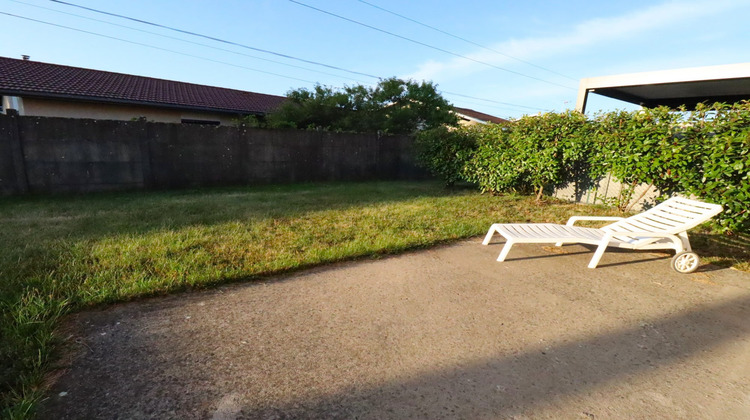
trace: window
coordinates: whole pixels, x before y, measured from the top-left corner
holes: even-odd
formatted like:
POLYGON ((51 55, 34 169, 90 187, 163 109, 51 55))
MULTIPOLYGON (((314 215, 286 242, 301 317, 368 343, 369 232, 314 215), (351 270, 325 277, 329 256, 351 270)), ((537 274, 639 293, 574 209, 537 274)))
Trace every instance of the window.
POLYGON ((209 120, 187 119, 181 119, 181 123, 186 124, 191 124, 208 125, 212 125, 216 126, 220 125, 220 121, 209 120))

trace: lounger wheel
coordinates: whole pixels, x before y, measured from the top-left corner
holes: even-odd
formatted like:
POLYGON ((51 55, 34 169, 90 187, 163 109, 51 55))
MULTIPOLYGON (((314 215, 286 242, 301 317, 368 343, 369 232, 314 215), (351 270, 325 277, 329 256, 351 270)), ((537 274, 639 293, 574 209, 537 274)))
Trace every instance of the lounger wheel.
POLYGON ((671 267, 676 271, 684 274, 691 273, 697 269, 699 265, 700 260, 698 255, 692 252, 686 251, 677 253, 671 260, 671 267))

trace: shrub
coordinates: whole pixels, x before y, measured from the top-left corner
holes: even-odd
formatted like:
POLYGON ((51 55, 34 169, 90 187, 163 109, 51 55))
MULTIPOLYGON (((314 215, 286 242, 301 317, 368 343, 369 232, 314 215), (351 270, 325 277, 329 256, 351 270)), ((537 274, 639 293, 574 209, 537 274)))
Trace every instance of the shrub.
POLYGON ((699 104, 694 111, 675 112, 665 107, 629 112, 615 112, 602 115, 598 121, 603 166, 616 178, 632 187, 642 183, 653 185, 666 197, 673 194, 694 195, 705 200, 723 205, 726 210, 715 218, 715 229, 726 232, 745 231, 750 228, 750 167, 750 104, 746 101, 731 105, 719 103, 711 105, 699 104))
POLYGON ((714 219, 715 229, 724 232, 750 231, 750 117, 750 101, 733 104, 699 105, 695 111, 674 111, 665 107, 628 112, 618 111, 602 114, 591 120, 576 112, 550 113, 521 119, 509 124, 483 126, 467 133, 475 138, 476 148, 462 165, 464 179, 477 183, 483 191, 535 193, 539 199, 545 190, 569 182, 575 182, 578 190, 608 173, 625 185, 624 195, 618 200, 620 204, 630 203, 635 186, 645 183, 654 186, 665 196, 675 194, 692 195, 724 206, 725 211, 714 219))
POLYGON ((568 182, 579 182, 589 180, 595 147, 595 142, 591 135, 592 127, 581 113, 567 112, 558 114, 554 113, 523 117, 511 124, 495 126, 484 126, 478 130, 479 146, 470 165, 472 169, 467 177, 478 183, 483 190, 494 192, 509 190, 524 192, 535 191, 539 200, 546 189, 568 182))
POLYGON ((510 134, 512 129, 510 124, 490 124, 473 129, 472 134, 476 137, 477 147, 471 158, 466 164, 466 169, 464 175, 466 180, 477 184, 483 192, 498 193, 508 191, 528 192, 530 189, 524 184, 520 173, 521 163, 516 152, 510 134))
POLYGON ((742 231, 750 231, 750 152, 750 102, 746 101, 730 105, 718 103, 711 106, 700 106, 687 117, 684 138, 693 139, 687 153, 683 157, 688 163, 690 173, 680 178, 679 189, 724 206, 724 212, 716 218, 718 229, 725 232, 742 231))
POLYGON ((624 192, 618 201, 622 210, 630 202, 635 187, 640 184, 654 185, 662 191, 673 191, 688 162, 679 158, 685 153, 686 139, 676 138, 675 131, 679 126, 679 116, 666 107, 631 112, 617 111, 604 114, 598 117, 596 123, 600 152, 599 163, 603 172, 608 172, 624 185, 624 192))
POLYGON ((464 178, 466 163, 476 148, 476 137, 466 129, 458 129, 452 130, 445 127, 440 127, 423 131, 417 134, 415 143, 417 152, 417 160, 420 165, 439 178, 449 187, 464 178))

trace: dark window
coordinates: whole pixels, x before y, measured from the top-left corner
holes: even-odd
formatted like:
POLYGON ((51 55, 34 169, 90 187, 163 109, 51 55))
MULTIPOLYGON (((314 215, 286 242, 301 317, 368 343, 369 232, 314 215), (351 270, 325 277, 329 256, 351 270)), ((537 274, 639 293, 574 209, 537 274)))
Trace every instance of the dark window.
POLYGON ((193 124, 208 125, 212 125, 216 126, 220 125, 220 121, 207 120, 189 119, 181 119, 181 123, 186 124, 193 124))

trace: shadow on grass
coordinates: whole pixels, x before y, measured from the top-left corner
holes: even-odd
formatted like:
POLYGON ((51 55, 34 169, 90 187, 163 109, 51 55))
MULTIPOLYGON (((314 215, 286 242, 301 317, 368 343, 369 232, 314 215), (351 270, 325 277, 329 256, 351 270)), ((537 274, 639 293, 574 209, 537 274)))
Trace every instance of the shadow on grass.
POLYGON ((729 258, 750 266, 750 234, 744 233, 738 233, 733 235, 717 234, 703 231, 690 234, 691 243, 695 251, 702 257, 711 257, 721 259, 729 258))
POLYGON ((298 217, 307 213, 328 210, 341 210, 432 197, 445 197, 458 194, 466 194, 466 190, 445 189, 438 182, 391 182, 308 184, 222 188, 190 190, 105 193, 82 195, 9 197, 0 202, 0 226, 6 224, 19 231, 36 232, 43 237, 52 232, 59 233, 69 239, 95 239, 122 234, 143 234, 156 230, 170 229, 175 230, 197 225, 206 226, 237 221, 298 217))

